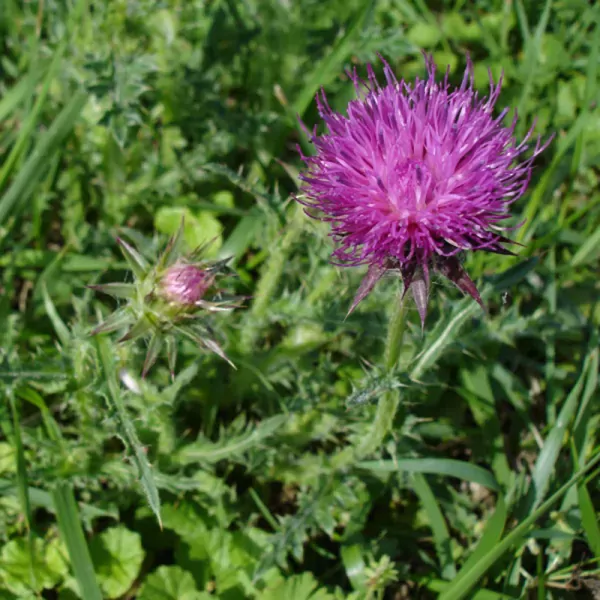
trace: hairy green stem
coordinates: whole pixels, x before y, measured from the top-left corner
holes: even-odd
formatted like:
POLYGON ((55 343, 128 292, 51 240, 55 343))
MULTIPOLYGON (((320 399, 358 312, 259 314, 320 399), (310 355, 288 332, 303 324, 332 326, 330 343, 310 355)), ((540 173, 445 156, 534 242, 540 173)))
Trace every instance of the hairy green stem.
POLYGON ((391 372, 395 367, 398 361, 401 352, 406 323, 406 305, 403 298, 395 306, 390 319, 388 327, 388 334, 384 354, 384 362, 386 374, 391 372))
MULTIPOLYGON (((343 468, 355 461, 360 460, 378 449, 391 429, 400 401, 400 390, 389 390, 381 397, 378 403, 376 415, 370 430, 365 438, 356 446, 346 448, 332 458, 332 467, 337 468, 343 468)), ((396 304, 391 315, 388 328, 388 333, 384 353, 384 367, 386 375, 391 373, 396 366, 401 352, 406 323, 406 306, 404 300, 399 300, 396 304)))
MULTIPOLYGON (((360 459, 370 454, 378 449, 391 429, 398 407, 400 399, 400 390, 390 390, 385 393, 378 402, 376 415, 371 428, 367 436, 358 447, 356 451, 356 458, 360 459)), ((406 321, 406 306, 404 301, 399 301, 394 308, 389 322, 387 339, 384 354, 384 366, 386 374, 391 373, 396 366, 401 351, 406 321)))

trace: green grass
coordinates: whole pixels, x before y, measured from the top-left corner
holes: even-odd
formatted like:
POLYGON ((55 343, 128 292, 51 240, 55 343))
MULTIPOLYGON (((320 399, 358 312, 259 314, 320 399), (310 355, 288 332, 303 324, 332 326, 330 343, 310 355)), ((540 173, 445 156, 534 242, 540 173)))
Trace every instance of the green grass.
POLYGON ((600 224, 600 115, 599 100, 600 6, 583 0, 377 1, 182 0, 34 1, 0 1, 0 477, 0 598, 235 600, 246 598, 303 600, 408 598, 545 599, 591 598, 600 585, 598 353, 600 224), (386 277, 349 317, 345 318, 364 270, 338 268, 327 261, 332 248, 326 226, 306 218, 293 201, 301 165, 295 145, 311 150, 297 116, 310 128, 319 121, 313 95, 324 85, 331 105, 342 112, 355 92, 344 71, 385 57, 401 77, 423 75, 423 48, 458 81, 470 53, 478 87, 487 93, 487 69, 506 75, 500 103, 519 110, 519 137, 537 119, 535 134, 556 137, 537 163, 528 192, 514 207, 518 258, 478 253, 465 259, 490 314, 437 278, 424 331, 413 303, 397 311, 401 281, 386 277), (210 258, 230 256, 237 276, 226 281, 247 307, 215 316, 216 337, 238 369, 181 338, 175 380, 163 354, 147 378, 141 378, 145 344, 117 344, 115 335, 89 335, 119 304, 85 286, 132 280, 114 237, 121 235, 152 257, 184 218, 187 249, 209 242, 210 258))

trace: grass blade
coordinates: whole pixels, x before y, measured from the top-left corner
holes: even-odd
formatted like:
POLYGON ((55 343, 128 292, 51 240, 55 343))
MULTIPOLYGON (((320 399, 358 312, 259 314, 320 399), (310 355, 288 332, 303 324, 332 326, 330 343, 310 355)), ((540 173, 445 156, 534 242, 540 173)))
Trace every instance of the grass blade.
POLYGON ((526 76, 517 110, 517 114, 523 117, 529 112, 525 110, 526 104, 531 99, 531 91, 535 78, 535 73, 540 61, 541 48, 542 38, 547 28, 552 4, 552 0, 546 0, 543 11, 533 36, 526 40, 525 72, 526 76))
POLYGON ((70 133, 88 99, 87 92, 80 90, 73 95, 70 101, 63 109, 27 159, 14 180, 0 200, 0 225, 4 224, 8 218, 18 209, 22 209, 31 196, 36 186, 43 177, 49 158, 58 148, 62 142, 70 133))
POLYGON ((577 451, 581 456, 583 454, 588 432, 588 426, 593 413, 593 409, 592 400, 598 388, 598 378, 600 358, 600 352, 598 348, 598 335, 596 331, 592 336, 590 340, 590 348, 594 348, 590 355, 590 363, 588 371, 588 378, 585 386, 577 415, 576 414, 573 430, 573 437, 577 451))
POLYGON ((568 396, 552 429, 546 439, 534 467, 532 475, 532 491, 523 514, 528 513, 539 505, 543 499, 548 489, 558 456, 562 447, 567 427, 574 417, 581 391, 588 376, 588 372, 592 363, 591 354, 586 357, 580 376, 568 396))
POLYGON ((70 332, 68 328, 60 317, 46 287, 44 285, 42 292, 45 309, 48 316, 61 343, 61 344, 66 345, 70 342, 71 336, 70 332))
POLYGON ((8 394, 13 421, 13 430, 15 446, 17 488, 19 500, 23 514, 28 536, 30 579, 35 589, 36 576, 34 567, 35 561, 35 548, 32 527, 32 516, 31 507, 28 490, 28 485, 27 468, 22 440, 19 413, 17 405, 17 401, 13 394, 10 390, 8 394))
MULTIPOLYGON (((581 521, 588 543, 596 558, 600 561, 600 527, 598 521, 598 516, 585 482, 581 482, 577 487, 579 508, 581 512, 581 521)), ((573 439, 571 447, 575 468, 581 468, 581 463, 575 445, 575 441, 573 439)))
POLYGON ((357 42, 374 7, 374 1, 369 1, 364 3, 361 9, 356 15, 345 33, 319 63, 314 70, 306 79, 305 85, 293 103, 293 113, 302 116, 314 98, 316 93, 322 86, 326 86, 330 81, 338 75, 344 62, 355 51, 357 42))
MULTIPOLYGON (((28 495, 31 506, 37 508, 42 508, 50 513, 54 513, 55 509, 51 494, 45 490, 39 488, 28 486, 28 495)), ((91 523, 94 519, 103 518, 117 519, 118 516, 115 510, 107 510, 95 507, 92 504, 80 504, 82 517, 86 523, 91 523)), ((18 488, 9 480, 0 478, 0 494, 3 496, 13 496, 18 495, 18 488)))
POLYGON ((453 579, 453 585, 458 585, 456 582, 475 565, 480 559, 493 549, 500 540, 505 527, 508 514, 506 503, 502 495, 498 495, 496 507, 493 514, 488 520, 481 538, 462 567, 458 576, 453 579))
MULTIPOLYGON (((480 589, 472 593, 471 600, 517 600, 516 597, 486 589, 480 589)), ((432 580, 424 583, 428 589, 434 592, 442 592, 447 589, 450 584, 449 582, 441 580, 432 580)))
POLYGON ((446 323, 442 322, 441 327, 436 327, 429 337, 432 341, 422 353, 416 364, 411 371, 411 378, 417 380, 436 362, 446 347, 455 340, 459 330, 466 321, 477 312, 481 310, 480 307, 469 298, 462 301, 459 305, 459 309, 453 317, 446 323))
POLYGON ((364 461, 357 463, 358 468, 376 472, 392 472, 401 471, 409 473, 428 474, 453 477, 466 481, 477 483, 495 491, 500 491, 500 486, 492 473, 480 466, 455 459, 435 458, 409 458, 405 459, 370 461, 364 461))
POLYGON ((582 245, 578 249, 570 261, 570 267, 575 268, 588 263, 595 261, 600 254, 600 229, 596 229, 596 231, 584 241, 582 245))
MULTIPOLYGON (((592 48, 587 62, 586 77, 586 82, 584 96, 584 103, 583 110, 589 113, 591 104, 597 96, 597 79, 598 63, 600 59, 600 9, 596 5, 596 22, 593 31, 589 34, 592 41, 592 48)), ((575 145, 571 168, 571 174, 574 175, 579 171, 582 165, 583 150, 586 138, 586 131, 584 130, 579 135, 575 145)))
POLYGON ((35 86, 39 76, 39 70, 31 72, 17 83, 7 92, 3 96, 0 100, 0 121, 3 121, 9 117, 21 103, 34 94, 35 86))
MULTIPOLYGON (((557 174, 564 178, 566 174, 561 175, 560 164, 566 156, 571 147, 575 144, 581 131, 589 124, 589 117, 588 113, 582 113, 577 118, 566 135, 560 140, 556 153, 548 167, 533 191, 527 204, 523 216, 524 223, 516 235, 516 241, 527 246, 535 234, 538 210, 544 203, 548 201, 554 189, 558 188, 557 174)), ((522 255, 524 256, 533 251, 533 247, 524 249, 522 255)))
POLYGON ((54 79, 66 47, 67 41, 65 37, 55 53, 49 68, 39 95, 24 124, 19 133, 16 141, 0 170, 0 189, 3 189, 16 163, 25 150, 30 140, 46 101, 50 86, 54 79))
POLYGON ((87 600, 102 600, 101 592, 97 582, 88 548, 80 522, 79 513, 72 489, 67 483, 60 483, 52 492, 52 497, 58 521, 59 531, 68 551, 74 575, 80 590, 81 596, 87 600))
POLYGON ((482 555, 476 563, 468 570, 461 570, 454 581, 450 585, 440 596, 438 600, 460 600, 468 595, 476 584, 495 563, 509 550, 517 544, 522 543, 537 520, 549 510, 572 486, 577 484, 595 467, 600 463, 600 451, 594 457, 584 468, 580 470, 567 482, 562 486, 549 498, 526 518, 514 529, 489 551, 482 555))
POLYGON ((438 557, 440 563, 442 578, 451 580, 455 578, 456 574, 456 568, 453 560, 452 553, 451 538, 443 515, 433 492, 424 475, 416 473, 412 476, 414 491, 418 496, 428 516, 438 557))

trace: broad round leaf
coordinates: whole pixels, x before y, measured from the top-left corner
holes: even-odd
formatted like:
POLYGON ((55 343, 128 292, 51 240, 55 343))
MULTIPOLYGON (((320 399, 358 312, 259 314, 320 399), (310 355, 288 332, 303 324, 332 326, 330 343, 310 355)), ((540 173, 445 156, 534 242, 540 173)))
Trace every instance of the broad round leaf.
POLYGON ((26 539, 20 538, 9 542, 3 547, 0 553, 0 583, 11 592, 15 594, 20 598, 28 598, 33 592, 40 592, 44 589, 50 589, 57 585, 69 571, 61 551, 58 547, 58 540, 48 544, 40 539, 34 540, 33 577, 31 567, 30 548, 26 539))
POLYGON ((107 598, 116 598, 126 593, 129 589, 138 575, 144 556, 139 535, 123 527, 115 527, 107 530, 90 541, 90 551, 98 580, 103 592, 107 598))
POLYGON ((214 597, 207 593, 198 591, 194 579, 190 573, 177 566, 161 566, 154 572, 147 577, 137 596, 138 600, 209 600, 214 597))

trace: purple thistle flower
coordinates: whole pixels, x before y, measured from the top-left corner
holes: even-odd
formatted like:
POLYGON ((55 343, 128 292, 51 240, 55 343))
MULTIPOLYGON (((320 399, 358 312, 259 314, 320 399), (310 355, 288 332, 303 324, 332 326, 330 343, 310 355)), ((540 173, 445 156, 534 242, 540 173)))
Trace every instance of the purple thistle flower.
POLYGON ((214 281, 214 276, 195 265, 178 262, 169 268, 163 277, 160 282, 161 291, 166 299, 174 304, 189 306, 194 306, 201 300, 214 281))
POLYGON ((302 175, 304 197, 298 200, 317 213, 310 215, 331 223, 332 235, 337 244, 332 256, 338 264, 349 266, 367 264, 369 269, 349 310, 349 315, 388 270, 399 270, 404 282, 404 293, 411 288, 423 325, 426 314, 431 268, 435 269, 483 306, 476 287, 463 268, 457 256, 458 252, 482 250, 503 254, 513 254, 502 246, 509 241, 500 233, 508 228, 501 223, 509 217, 509 208, 525 191, 530 178, 533 160, 545 147, 538 139, 532 154, 519 165, 516 161, 527 149, 532 129, 519 144, 515 139, 516 114, 509 128, 501 124, 509 109, 494 117, 492 113, 500 93, 502 80, 495 84, 490 74, 490 95, 481 99, 475 89, 472 64, 469 59, 460 88, 448 82, 448 71, 441 82, 435 81, 436 67, 431 57, 426 57, 427 80, 399 81, 383 58, 386 85, 380 85, 371 66, 367 67, 369 81, 362 80, 355 71, 349 74, 360 97, 348 103, 347 116, 334 112, 329 106, 323 90, 316 98, 319 112, 327 127, 327 133, 317 136, 316 129, 308 135, 316 148, 316 156, 301 156, 308 167, 302 175))

